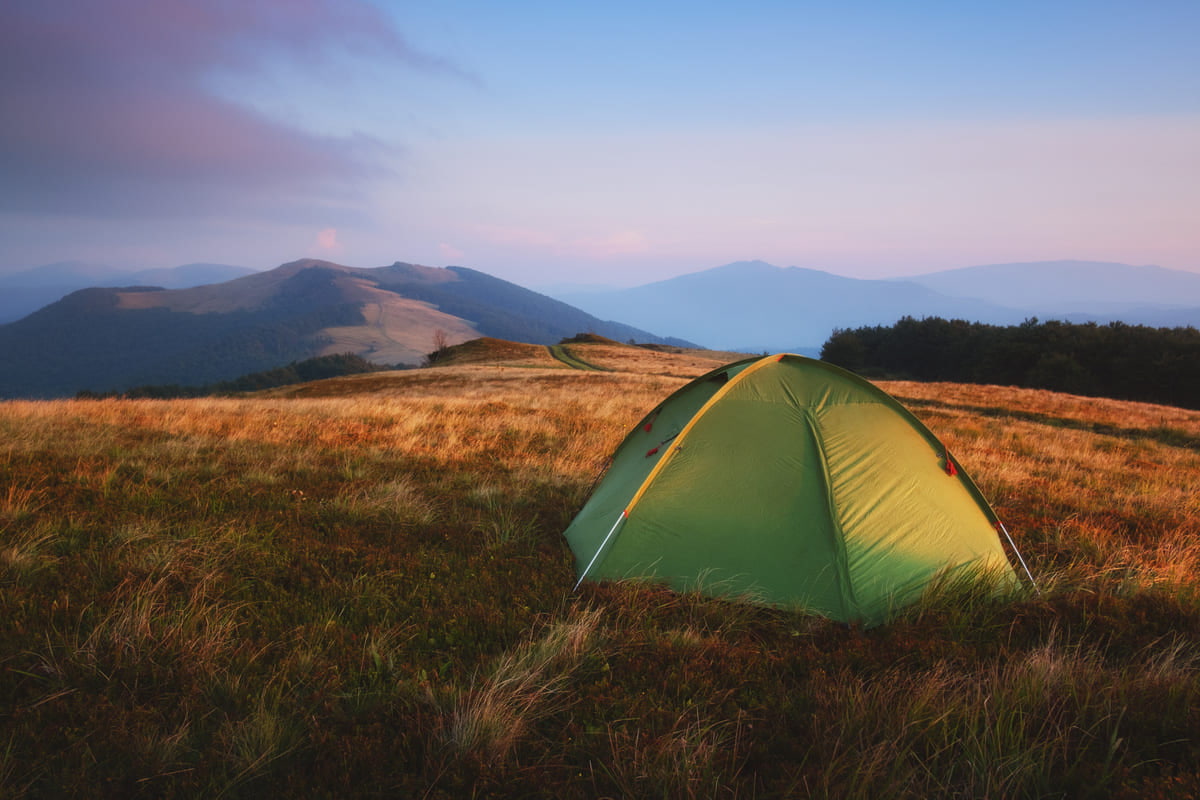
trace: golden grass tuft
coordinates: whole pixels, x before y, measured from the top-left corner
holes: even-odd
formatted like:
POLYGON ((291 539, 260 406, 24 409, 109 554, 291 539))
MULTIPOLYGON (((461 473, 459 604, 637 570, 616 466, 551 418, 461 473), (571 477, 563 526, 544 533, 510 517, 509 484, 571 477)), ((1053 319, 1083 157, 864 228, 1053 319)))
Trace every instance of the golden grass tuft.
POLYGON ((221 667, 229 654, 240 643, 238 607, 213 596, 218 575, 201 575, 181 596, 172 590, 176 577, 171 575, 141 579, 128 579, 115 588, 109 600, 112 608, 91 622, 89 631, 80 644, 78 655, 93 666, 108 665, 117 668, 153 668, 158 664, 184 662, 192 669, 203 670, 221 667))
POLYGON ((735 795, 728 788, 742 768, 744 761, 746 715, 738 714, 732 719, 712 718, 695 708, 679 715, 665 731, 656 735, 620 725, 611 726, 607 734, 610 759, 607 774, 624 797, 662 797, 701 800, 735 795))
POLYGON ((566 620, 549 624, 541 635, 501 655, 486 678, 477 679, 455 703, 445 728, 445 740, 457 750, 470 753, 481 759, 505 759, 537 721, 558 711, 570 703, 564 694, 572 671, 592 646, 602 615, 600 609, 572 610, 566 620))

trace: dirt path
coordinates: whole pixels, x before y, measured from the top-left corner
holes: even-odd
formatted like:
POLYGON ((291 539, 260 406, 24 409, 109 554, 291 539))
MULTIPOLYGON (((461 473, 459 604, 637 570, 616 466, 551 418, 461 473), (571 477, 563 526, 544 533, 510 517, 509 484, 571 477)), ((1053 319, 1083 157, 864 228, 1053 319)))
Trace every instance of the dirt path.
POLYGON ((585 360, 580 358, 567 349, 565 345, 549 345, 547 348, 552 356, 559 361, 574 369, 589 371, 610 371, 590 363, 585 360))

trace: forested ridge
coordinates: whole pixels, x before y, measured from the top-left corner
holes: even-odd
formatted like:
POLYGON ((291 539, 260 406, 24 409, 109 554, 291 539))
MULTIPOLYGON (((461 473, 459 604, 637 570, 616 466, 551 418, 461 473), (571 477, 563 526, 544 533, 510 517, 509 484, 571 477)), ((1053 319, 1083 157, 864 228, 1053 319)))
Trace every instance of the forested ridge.
POLYGON ((201 385, 159 384, 138 386, 122 392, 111 391, 102 393, 85 390, 76 394, 77 399, 88 399, 111 397, 166 399, 222 395, 254 391, 348 375, 404 368, 400 365, 392 367, 372 363, 353 353, 344 353, 316 357, 300 361, 294 361, 285 366, 241 376, 233 380, 201 385))
POLYGON ((1158 328, 1117 322, 1106 324, 1028 320, 1017 326, 999 326, 933 317, 921 319, 905 317, 893 325, 835 330, 821 350, 821 359, 872 377, 993 384, 1046 389, 1083 395, 1158 403, 1200 409, 1200 332, 1194 327, 1158 328))

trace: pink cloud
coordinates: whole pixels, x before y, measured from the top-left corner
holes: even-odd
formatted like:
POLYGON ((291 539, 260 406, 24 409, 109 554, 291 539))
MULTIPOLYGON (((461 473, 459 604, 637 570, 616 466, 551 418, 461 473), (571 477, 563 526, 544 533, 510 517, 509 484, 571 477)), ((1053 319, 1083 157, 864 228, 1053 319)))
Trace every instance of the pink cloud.
POLYGON ((438 248, 439 253, 443 261, 454 262, 462 260, 465 255, 464 251, 447 243, 439 243, 438 248))
POLYGON ((330 252, 336 252, 342 248, 338 240, 338 231, 334 228, 327 228, 318 232, 316 239, 316 245, 319 250, 330 252))
POLYGON ((344 203, 358 181, 381 170, 383 144, 365 137, 325 138, 273 120, 211 94, 202 83, 212 69, 252 70, 263 53, 307 63, 339 48, 378 54, 417 68, 453 72, 453 68, 410 47, 378 9, 361 0, 206 0, 202 2, 162 2, 158 0, 109 0, 104 3, 63 4, 10 0, 0 32, 0 73, 6 77, 0 111, 0 211, 47 212, 101 215, 228 212, 228 204, 290 194, 325 197, 324 202, 344 203))
POLYGON ((601 237, 580 239, 573 243, 573 248, 593 257, 598 258, 606 258, 644 253, 650 250, 648 239, 641 232, 634 230, 622 230, 601 237))

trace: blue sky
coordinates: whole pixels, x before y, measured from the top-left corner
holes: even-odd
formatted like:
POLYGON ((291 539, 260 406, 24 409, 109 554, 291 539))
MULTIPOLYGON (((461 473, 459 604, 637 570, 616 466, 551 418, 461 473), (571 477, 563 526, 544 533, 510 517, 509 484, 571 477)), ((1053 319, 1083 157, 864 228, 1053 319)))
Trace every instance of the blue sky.
POLYGON ((207 261, 266 268, 307 255, 363 267, 400 261, 471 266, 527 285, 643 282, 754 257, 860 277, 888 277, 978 264, 1072 258, 1200 270, 1200 2, 602 3, 319 0, 259 0, 55 2, 11 0, 0 11, 0 272, 70 259, 141 268, 207 261))

